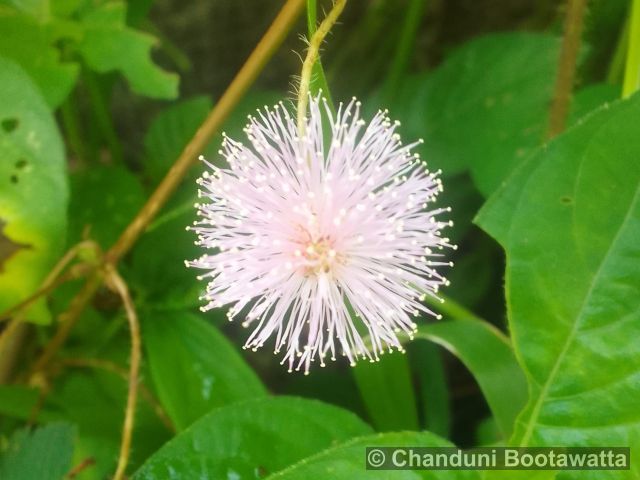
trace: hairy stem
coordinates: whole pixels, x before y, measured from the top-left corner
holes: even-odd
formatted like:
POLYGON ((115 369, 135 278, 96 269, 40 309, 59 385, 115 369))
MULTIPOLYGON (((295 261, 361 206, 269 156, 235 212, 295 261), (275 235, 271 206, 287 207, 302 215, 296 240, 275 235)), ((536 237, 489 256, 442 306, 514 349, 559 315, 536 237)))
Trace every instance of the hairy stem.
POLYGON ((630 16, 630 24, 629 39, 622 94, 624 99, 640 88, 640 0, 633 0, 630 16))
POLYGON ((303 136, 306 120, 306 113, 311 79, 314 65, 315 65, 319 55, 319 49, 324 39, 338 19, 346 4, 346 0, 336 0, 331 10, 319 26, 310 40, 309 45, 302 69, 297 104, 297 123, 299 135, 303 136))
POLYGON ((106 255, 106 261, 115 264, 132 246, 175 190, 186 173, 213 136, 219 129, 224 121, 255 80, 273 54, 280 45, 303 9, 304 0, 288 0, 240 70, 210 113, 152 195, 106 255))
POLYGON ((130 330, 131 341, 130 366, 128 378, 128 392, 120 451, 114 480, 122 480, 125 476, 126 468, 129 460, 134 423, 135 411, 137 399, 139 371, 141 359, 141 342, 139 322, 127 285, 117 272, 115 268, 108 266, 107 273, 107 281, 111 288, 121 297, 125 310, 130 330))
POLYGON ((581 40, 584 16, 586 8, 586 0, 568 0, 567 10, 560 56, 556 79, 554 94, 550 111, 547 138, 553 138, 565 129, 575 77, 577 61, 581 40))
MULTIPOLYGON (((310 84, 310 90, 311 94, 317 93, 319 90, 323 90, 324 95, 332 109, 334 108, 331 95, 322 63, 318 57, 312 68, 310 84)), ((307 15, 308 35, 311 39, 317 30, 317 22, 316 18, 317 8, 317 4, 316 0, 307 0, 307 15)))

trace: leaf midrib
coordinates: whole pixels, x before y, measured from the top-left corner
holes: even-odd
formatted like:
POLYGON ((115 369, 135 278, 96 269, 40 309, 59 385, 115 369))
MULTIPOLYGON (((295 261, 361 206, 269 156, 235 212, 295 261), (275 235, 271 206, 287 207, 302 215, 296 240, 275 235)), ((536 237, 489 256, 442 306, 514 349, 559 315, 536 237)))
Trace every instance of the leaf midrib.
POLYGON ((633 198, 623 220, 618 228, 614 237, 606 253, 603 257, 594 276, 589 288, 586 294, 569 335, 567 337, 564 345, 553 366, 548 377, 541 389, 535 403, 524 434, 520 444, 521 447, 527 446, 532 434, 541 410, 544 399, 545 400, 550 387, 558 372, 563 360, 566 355, 578 332, 578 326, 583 315, 585 308, 589 302, 593 293, 595 285, 599 282, 599 278, 602 272, 603 268, 619 239, 621 234, 629 220, 637 202, 640 191, 640 184, 636 188, 633 198))

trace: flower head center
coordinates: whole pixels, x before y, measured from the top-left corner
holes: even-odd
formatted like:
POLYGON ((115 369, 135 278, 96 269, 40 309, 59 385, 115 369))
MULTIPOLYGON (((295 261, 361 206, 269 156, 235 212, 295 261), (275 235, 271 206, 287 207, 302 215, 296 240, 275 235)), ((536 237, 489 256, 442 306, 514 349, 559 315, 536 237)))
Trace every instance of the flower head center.
POLYGON ((301 256, 304 260, 304 264, 307 274, 312 274, 329 273, 333 265, 336 260, 337 254, 333 247, 333 243, 328 237, 321 237, 315 240, 309 239, 302 244, 304 248, 301 252, 301 256))

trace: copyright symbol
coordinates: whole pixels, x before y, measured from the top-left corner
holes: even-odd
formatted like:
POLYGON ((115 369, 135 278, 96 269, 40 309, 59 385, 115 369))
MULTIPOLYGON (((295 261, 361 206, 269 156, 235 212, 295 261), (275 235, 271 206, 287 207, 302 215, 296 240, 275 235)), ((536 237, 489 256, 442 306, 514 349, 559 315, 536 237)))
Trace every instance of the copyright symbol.
POLYGON ((386 458, 384 452, 379 449, 371 449, 367 454, 367 461, 370 466, 376 468, 382 466, 385 462, 386 458))

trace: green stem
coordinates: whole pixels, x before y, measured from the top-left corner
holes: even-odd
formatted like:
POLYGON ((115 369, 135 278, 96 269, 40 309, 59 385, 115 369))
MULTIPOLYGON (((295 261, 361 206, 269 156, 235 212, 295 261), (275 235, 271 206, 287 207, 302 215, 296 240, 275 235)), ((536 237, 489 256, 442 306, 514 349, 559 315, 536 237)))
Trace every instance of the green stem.
POLYGON ((385 101, 390 101, 396 93, 400 80, 405 73, 408 67, 414 44, 416 35, 424 12, 426 8, 426 0, 410 0, 406 15, 396 48, 393 60, 383 87, 385 101))
POLYGON ((114 126, 111 120, 111 115, 96 74, 85 69, 84 76, 85 82, 92 104, 96 122, 101 134, 107 145, 110 152, 113 163, 118 164, 122 163, 123 156, 120 142, 114 126))
POLYGON ((630 22, 629 39, 622 95, 624 99, 629 96, 637 90, 640 86, 640 0, 634 0, 631 7, 630 22))

